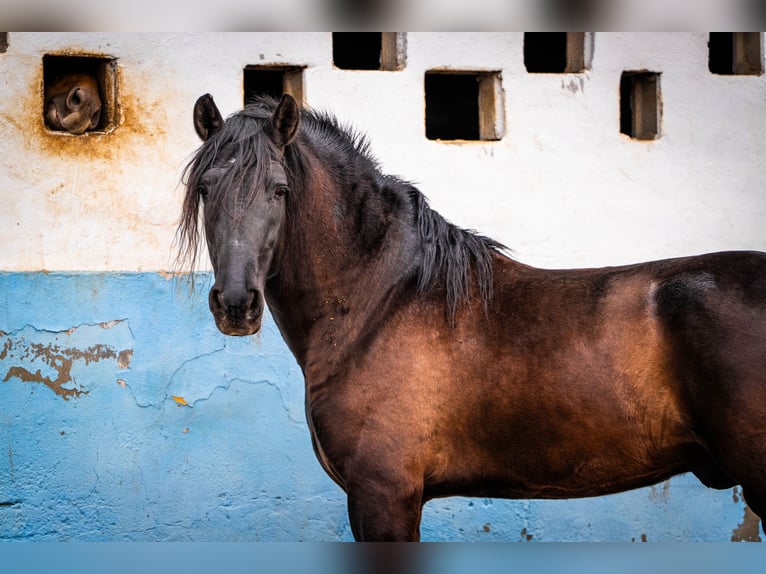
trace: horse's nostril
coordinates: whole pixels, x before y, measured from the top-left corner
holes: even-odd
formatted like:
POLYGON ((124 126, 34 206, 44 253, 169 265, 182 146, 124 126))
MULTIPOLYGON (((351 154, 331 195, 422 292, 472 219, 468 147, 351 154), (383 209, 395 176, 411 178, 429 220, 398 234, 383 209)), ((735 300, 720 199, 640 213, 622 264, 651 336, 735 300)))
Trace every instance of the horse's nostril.
POLYGON ((257 290, 251 289, 247 291, 249 294, 248 309, 257 311, 260 306, 260 294, 257 290))
POLYGON ((69 93, 67 98, 67 102, 70 108, 71 109, 75 109, 80 107, 82 103, 82 97, 83 91, 78 87, 74 87, 69 93))
POLYGON ((256 316, 260 314, 263 306, 261 299, 260 291, 256 289, 238 290, 230 290, 226 291, 216 288, 211 288, 209 295, 209 305, 212 312, 218 314, 223 313, 231 319, 237 321, 244 319, 249 316, 256 316))
POLYGON ((209 295, 209 305, 212 311, 219 311, 225 308, 224 300, 222 291, 216 288, 211 288, 209 295))

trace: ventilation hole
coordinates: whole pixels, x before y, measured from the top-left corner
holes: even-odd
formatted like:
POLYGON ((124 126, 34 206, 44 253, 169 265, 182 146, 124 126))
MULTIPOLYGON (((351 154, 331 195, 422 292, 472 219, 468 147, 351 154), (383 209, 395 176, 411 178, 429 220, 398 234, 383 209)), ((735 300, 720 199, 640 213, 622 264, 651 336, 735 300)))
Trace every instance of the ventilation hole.
POLYGON ((404 66, 405 53, 404 42, 405 35, 398 33, 378 33, 345 32, 332 34, 333 56, 333 63, 338 69, 353 70, 401 70, 404 66))
POLYGON ((524 62, 528 73, 576 73, 584 71, 590 67, 590 45, 591 35, 584 33, 536 33, 524 33, 524 62))
POLYGON ((499 72, 454 72, 432 71, 425 74, 426 123, 426 138, 434 140, 500 140, 503 134, 502 95, 501 79, 499 72))
POLYGON ((622 72, 620 84, 620 132, 632 138, 639 140, 656 140, 660 135, 661 102, 660 83, 660 74, 646 71, 630 72, 622 72))
POLYGON ((759 75, 763 73, 761 40, 762 36, 760 32, 744 32, 740 33, 722 32, 710 33, 708 47, 709 51, 708 58, 708 66, 711 73, 722 75, 759 75))
POLYGON ((244 81, 244 100, 245 106, 258 96, 269 96, 279 99, 284 92, 290 94, 299 102, 303 102, 303 68, 294 66, 246 66, 243 73, 244 81))
POLYGON ((44 55, 43 60, 43 121, 50 131, 80 135, 87 132, 108 132, 118 125, 117 76, 117 62, 115 58, 92 56, 72 56, 44 55))
POLYGON ((524 61, 527 71, 531 73, 562 73, 566 70, 567 60, 566 50, 567 38, 567 33, 524 33, 524 61))

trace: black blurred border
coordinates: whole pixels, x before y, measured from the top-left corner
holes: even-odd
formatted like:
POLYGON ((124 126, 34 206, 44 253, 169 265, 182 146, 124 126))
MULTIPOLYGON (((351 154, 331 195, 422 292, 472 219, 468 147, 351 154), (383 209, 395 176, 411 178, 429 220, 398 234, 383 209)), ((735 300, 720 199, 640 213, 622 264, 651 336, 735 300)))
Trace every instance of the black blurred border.
POLYGON ((11 31, 197 31, 408 31, 644 31, 758 31, 766 21, 766 2, 762 0, 387 0, 217 0, 213 2, 189 2, 185 0, 130 0, 4 0, 0 5, 0 28, 11 31))
POLYGON ((664 543, 632 544, 560 543, 433 543, 411 544, 292 543, 48 543, 13 542, 0 544, 0 566, 5 574, 37 572, 120 574, 148 574, 153 572, 194 574, 198 573, 357 574, 384 572, 391 574, 474 574, 489 572, 510 572, 608 574, 678 574, 687 572, 697 574, 762 572, 766 553, 762 545, 742 543, 664 543))

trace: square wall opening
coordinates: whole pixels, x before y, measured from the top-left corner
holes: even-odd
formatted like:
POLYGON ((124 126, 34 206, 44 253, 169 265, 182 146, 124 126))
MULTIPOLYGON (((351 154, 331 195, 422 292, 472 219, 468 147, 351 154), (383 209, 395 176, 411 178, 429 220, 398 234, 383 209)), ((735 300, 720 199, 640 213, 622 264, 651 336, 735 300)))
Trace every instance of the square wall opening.
POLYGON ((528 73, 579 73, 590 69, 592 58, 592 34, 580 32, 575 33, 545 32, 538 32, 532 33, 526 32, 524 36, 524 63, 528 73))
POLYGON ((49 132, 76 133, 68 121, 61 121, 63 116, 67 115, 78 109, 84 110, 97 98, 100 103, 100 110, 97 115, 91 115, 92 123, 82 133, 96 132, 105 133, 113 130, 119 124, 119 110, 117 76, 117 59, 109 57, 82 55, 43 55, 43 120, 49 132), (90 87, 94 85, 98 93, 94 96, 90 87), (54 114, 58 114, 58 120, 51 119, 54 114))
POLYGON ((620 84, 620 132, 636 140, 654 140, 660 138, 661 108, 660 73, 645 71, 626 71, 622 73, 620 84))
POLYGON ((404 69, 406 49, 404 33, 383 32, 338 32, 332 34, 333 63, 336 68, 347 70, 371 70, 392 71, 404 69))
POLYGON ((297 66, 279 66, 267 65, 265 66, 246 66, 243 73, 243 82, 244 104, 246 105, 258 96, 269 96, 279 99, 283 93, 287 93, 294 97, 299 104, 303 104, 304 98, 303 75, 304 68, 297 66))
POLYGON ((502 139, 504 133, 503 92, 500 72, 485 72, 432 70, 425 74, 425 108, 426 138, 433 140, 477 140, 494 141, 502 139))
POLYGON ((762 33, 758 32, 715 32, 709 34, 708 51, 708 66, 711 73, 721 75, 760 75, 764 73, 763 62, 762 33))

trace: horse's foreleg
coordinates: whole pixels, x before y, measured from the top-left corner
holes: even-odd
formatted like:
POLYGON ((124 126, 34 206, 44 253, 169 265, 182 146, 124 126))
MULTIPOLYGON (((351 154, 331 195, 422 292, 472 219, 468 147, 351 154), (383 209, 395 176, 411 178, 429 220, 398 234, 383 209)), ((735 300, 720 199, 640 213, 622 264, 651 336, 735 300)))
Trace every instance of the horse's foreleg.
POLYGON ((396 484, 381 481, 379 477, 369 477, 348 488, 348 511, 351 528, 356 541, 420 541, 420 522, 423 502, 422 497, 422 486, 396 484))

